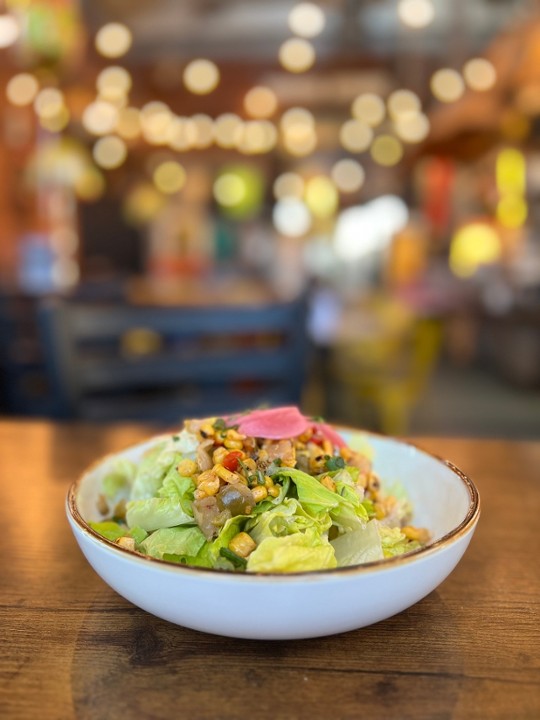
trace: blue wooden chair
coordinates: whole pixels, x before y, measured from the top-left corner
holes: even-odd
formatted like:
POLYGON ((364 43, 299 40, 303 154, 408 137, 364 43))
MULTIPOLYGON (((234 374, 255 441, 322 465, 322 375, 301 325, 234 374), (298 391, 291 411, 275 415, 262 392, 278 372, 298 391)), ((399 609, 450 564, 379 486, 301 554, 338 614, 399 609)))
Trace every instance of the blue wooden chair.
POLYGON ((227 413, 262 405, 298 404, 301 400, 306 365, 307 347, 304 297, 292 302, 278 302, 266 305, 177 308, 136 307, 120 303, 102 305, 69 301, 45 302, 39 312, 41 333, 50 380, 60 403, 62 417, 97 421, 136 420, 166 424, 177 423, 184 418, 227 413))

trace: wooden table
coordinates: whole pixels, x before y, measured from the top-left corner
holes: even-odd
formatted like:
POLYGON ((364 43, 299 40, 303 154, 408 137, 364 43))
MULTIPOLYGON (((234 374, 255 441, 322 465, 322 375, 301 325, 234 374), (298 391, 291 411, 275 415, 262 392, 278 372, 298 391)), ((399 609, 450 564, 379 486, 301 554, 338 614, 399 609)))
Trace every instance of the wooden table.
MULTIPOLYGON (((437 590, 405 612, 379 624, 339 636, 292 642, 254 642, 211 636, 172 625, 135 608, 104 584, 82 557, 65 519, 64 498, 70 481, 96 456, 144 438, 149 429, 130 426, 101 427, 6 421, 0 423, 0 522, 2 545, 1 593, 0 716, 3 720, 128 719, 146 720, 184 718, 231 720, 249 718, 342 720, 346 718, 509 719, 540 718, 540 443, 439 439, 417 440, 420 446, 453 460, 476 480, 482 498, 482 515, 476 535, 458 568, 437 590)), ((246 612, 263 612, 273 612, 271 608, 246 608, 246 612)))

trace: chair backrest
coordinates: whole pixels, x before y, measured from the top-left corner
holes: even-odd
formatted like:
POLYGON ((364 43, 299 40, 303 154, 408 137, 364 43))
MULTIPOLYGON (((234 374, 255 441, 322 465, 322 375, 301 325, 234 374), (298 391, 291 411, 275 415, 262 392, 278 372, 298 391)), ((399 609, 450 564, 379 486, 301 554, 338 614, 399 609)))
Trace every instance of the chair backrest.
POLYGON ((237 411, 260 405, 297 404, 301 398, 307 350, 305 298, 294 301, 250 306, 173 308, 137 307, 120 303, 103 305, 62 301, 44 303, 39 313, 42 338, 51 381, 61 402, 63 416, 94 420, 138 420, 175 423, 183 418, 237 411))

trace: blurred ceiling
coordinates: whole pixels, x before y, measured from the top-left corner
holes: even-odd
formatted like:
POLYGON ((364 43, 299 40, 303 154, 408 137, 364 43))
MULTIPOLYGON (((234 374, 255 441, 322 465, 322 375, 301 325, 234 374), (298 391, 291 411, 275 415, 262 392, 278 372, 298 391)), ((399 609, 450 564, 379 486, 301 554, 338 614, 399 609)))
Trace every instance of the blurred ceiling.
MULTIPOLYGON (((104 23, 113 20, 123 22, 133 30, 135 39, 129 58, 132 63, 147 62, 167 56, 188 57, 199 55, 226 60, 250 58, 274 61, 280 44, 291 34, 287 24, 288 13, 295 4, 294 0, 128 0, 81 0, 84 15, 90 31, 95 31, 104 23)), ((322 34, 314 40, 319 61, 355 54, 378 56, 394 55, 400 51, 419 52, 440 57, 451 57, 453 53, 477 51, 504 26, 523 17, 535 2, 530 0, 433 0, 436 12, 433 24, 420 31, 404 27, 396 12, 397 0, 325 0, 318 3, 326 12, 326 26, 322 34)))

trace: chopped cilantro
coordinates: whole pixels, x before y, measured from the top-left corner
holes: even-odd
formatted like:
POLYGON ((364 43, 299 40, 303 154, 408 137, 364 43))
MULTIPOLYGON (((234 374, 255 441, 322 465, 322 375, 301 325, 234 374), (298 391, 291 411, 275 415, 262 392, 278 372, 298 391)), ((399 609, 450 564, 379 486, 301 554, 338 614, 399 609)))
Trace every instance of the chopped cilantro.
POLYGON ((212 426, 215 430, 219 431, 223 431, 227 428, 227 424, 223 418, 217 418, 213 424, 212 426))

